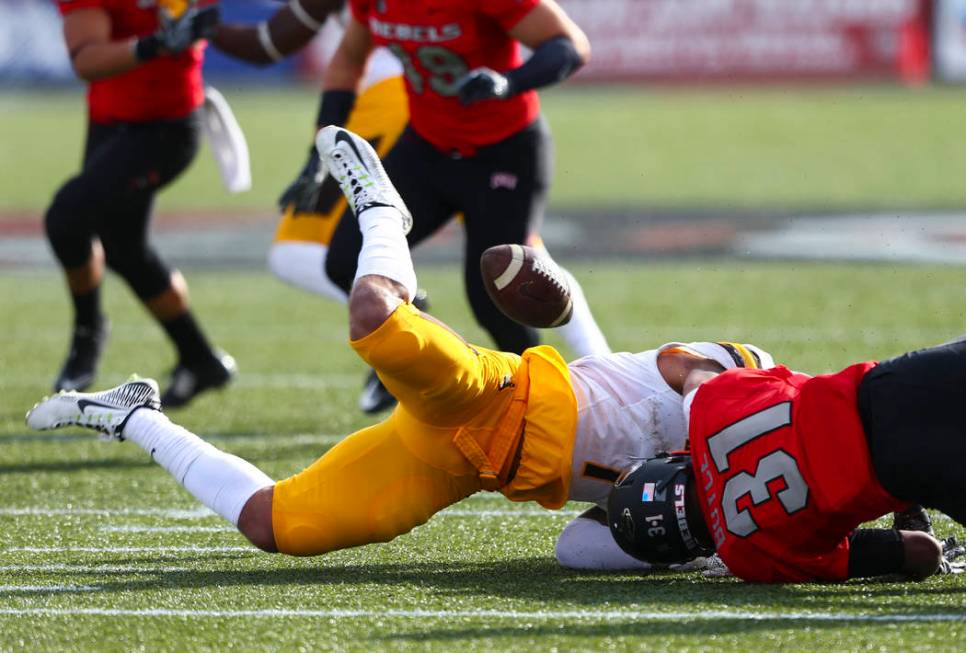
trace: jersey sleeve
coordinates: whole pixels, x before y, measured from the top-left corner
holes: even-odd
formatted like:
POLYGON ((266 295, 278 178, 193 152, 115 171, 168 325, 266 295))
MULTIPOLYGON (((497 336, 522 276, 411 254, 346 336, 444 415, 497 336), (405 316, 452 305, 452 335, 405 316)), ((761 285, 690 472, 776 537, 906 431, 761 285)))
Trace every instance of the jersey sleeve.
POLYGON ((104 7, 104 0, 56 0, 61 15, 65 15, 71 12, 79 9, 104 7))
POLYGON ((481 0, 479 6, 480 12, 495 20, 506 32, 515 26, 540 3, 540 0, 481 0))
POLYGON ((370 10, 371 0, 351 0, 350 5, 351 14, 354 19, 364 25, 368 25, 368 18, 370 10))

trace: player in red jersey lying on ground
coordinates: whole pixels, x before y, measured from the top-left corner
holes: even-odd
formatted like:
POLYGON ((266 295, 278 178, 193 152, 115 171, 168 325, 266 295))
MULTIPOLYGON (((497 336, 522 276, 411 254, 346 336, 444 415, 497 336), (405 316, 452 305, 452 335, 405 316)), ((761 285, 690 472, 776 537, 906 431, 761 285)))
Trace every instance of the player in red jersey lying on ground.
POLYGON ((812 377, 780 366, 767 370, 692 370, 683 382, 685 416, 689 419, 690 453, 650 459, 616 484, 608 501, 608 522, 616 540, 626 551, 645 561, 680 562, 715 551, 736 576, 756 582, 841 581, 847 578, 897 574, 920 579, 948 567, 948 559, 957 553, 953 541, 947 547, 927 533, 897 529, 860 528, 860 524, 916 504, 940 510, 962 524, 966 524, 966 435, 962 411, 966 401, 966 338, 902 355, 887 361, 857 363, 837 373, 812 377))

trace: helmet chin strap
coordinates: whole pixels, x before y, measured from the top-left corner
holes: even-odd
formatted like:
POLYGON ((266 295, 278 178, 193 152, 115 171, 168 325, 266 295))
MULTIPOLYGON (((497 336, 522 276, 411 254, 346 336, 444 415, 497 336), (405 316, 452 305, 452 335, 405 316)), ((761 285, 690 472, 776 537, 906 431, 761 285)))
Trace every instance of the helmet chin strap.
POLYGON ((714 549, 713 540, 705 522, 700 507, 700 500, 697 493, 697 480, 693 475, 687 484, 686 493, 686 519, 692 535, 697 542, 702 546, 710 549, 714 549))

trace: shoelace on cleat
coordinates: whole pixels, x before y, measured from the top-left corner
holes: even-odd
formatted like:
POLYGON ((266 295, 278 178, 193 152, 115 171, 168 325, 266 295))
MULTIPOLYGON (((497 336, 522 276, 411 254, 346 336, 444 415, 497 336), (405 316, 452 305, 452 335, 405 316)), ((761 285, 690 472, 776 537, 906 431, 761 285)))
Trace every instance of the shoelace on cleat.
POLYGON ((155 405, 156 401, 148 401, 154 391, 153 387, 145 382, 130 382, 108 391, 93 395, 97 400, 114 404, 120 407, 133 407, 143 405, 147 402, 151 405, 155 405))

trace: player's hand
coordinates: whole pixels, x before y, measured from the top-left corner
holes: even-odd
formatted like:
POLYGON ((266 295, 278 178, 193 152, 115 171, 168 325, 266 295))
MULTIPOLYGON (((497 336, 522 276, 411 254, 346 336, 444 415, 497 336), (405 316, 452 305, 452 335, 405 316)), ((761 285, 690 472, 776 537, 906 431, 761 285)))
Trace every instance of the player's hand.
POLYGON ((289 206, 294 205, 295 213, 307 213, 315 211, 318 203, 320 189, 325 176, 325 169, 318 154, 317 149, 313 146, 310 151, 309 157, 296 179, 287 187, 278 200, 278 204, 281 211, 286 211, 289 206))
POLYGON ((178 54, 186 50, 199 40, 208 37, 219 22, 220 14, 218 6, 210 5, 203 8, 190 7, 177 17, 171 17, 164 11, 160 12, 160 28, 157 34, 161 47, 169 54, 178 54))
POLYGON ((733 574, 721 558, 717 554, 706 557, 706 568, 702 573, 703 577, 711 579, 714 578, 728 578, 733 577, 733 574))
POLYGON ((966 554, 966 548, 957 541, 955 537, 950 537, 943 541, 943 553, 939 571, 936 573, 945 574, 958 574, 963 573, 966 568, 966 560, 962 559, 966 554))
POLYGON ((494 99, 506 99, 510 94, 510 85, 508 79, 503 75, 489 68, 481 67, 471 71, 457 81, 457 91, 459 100, 462 105, 467 106, 483 100, 494 99))

